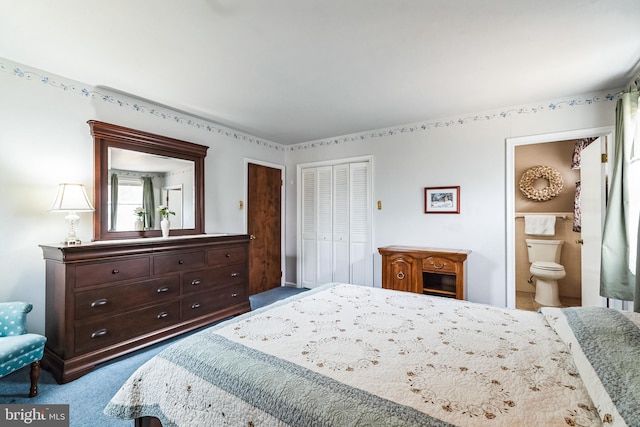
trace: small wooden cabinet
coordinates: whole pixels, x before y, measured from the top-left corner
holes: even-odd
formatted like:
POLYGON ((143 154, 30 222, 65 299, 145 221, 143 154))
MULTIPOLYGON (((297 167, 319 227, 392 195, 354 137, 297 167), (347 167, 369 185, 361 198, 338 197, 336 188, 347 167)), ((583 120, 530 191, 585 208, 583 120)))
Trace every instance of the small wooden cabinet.
POLYGON ((423 247, 401 246, 388 246, 377 249, 382 256, 382 287, 384 288, 460 299, 464 300, 466 259, 471 250, 453 249, 443 249, 423 247))
POLYGON ((47 339, 43 364, 59 383, 66 383, 87 373, 96 365, 124 354, 227 317, 249 311, 248 235, 208 236, 204 235, 161 239, 153 238, 98 242, 73 246, 41 245, 46 263, 46 314, 45 327, 47 339))

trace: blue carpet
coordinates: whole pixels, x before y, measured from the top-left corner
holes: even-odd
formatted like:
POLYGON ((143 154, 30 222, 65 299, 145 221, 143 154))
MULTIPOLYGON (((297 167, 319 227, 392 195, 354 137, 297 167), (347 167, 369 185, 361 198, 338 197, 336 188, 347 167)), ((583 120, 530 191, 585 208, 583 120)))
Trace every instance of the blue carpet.
MULTIPOLYGON (((5 404, 11 403, 20 404, 70 404, 70 427, 131 427, 134 422, 121 420, 106 416, 101 412, 108 402, 130 375, 142 364, 171 344, 198 330, 164 342, 130 354, 100 365, 90 373, 70 383, 59 385, 48 371, 42 369, 39 381, 39 395, 34 398, 27 398, 30 385, 29 374, 29 366, 0 379, 0 403, 5 404)), ((256 309, 290 296, 308 290, 304 288, 280 287, 250 297, 251 308, 256 309)))

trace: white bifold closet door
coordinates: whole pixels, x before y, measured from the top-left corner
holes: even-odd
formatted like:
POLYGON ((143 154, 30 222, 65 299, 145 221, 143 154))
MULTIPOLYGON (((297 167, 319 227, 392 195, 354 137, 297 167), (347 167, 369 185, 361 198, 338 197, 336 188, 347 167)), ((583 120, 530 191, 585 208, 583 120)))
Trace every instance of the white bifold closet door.
POLYGON ((302 213, 301 278, 302 286, 312 288, 325 283, 340 282, 373 286, 373 261, 371 231, 371 199, 370 162, 357 162, 326 166, 302 168, 302 213))

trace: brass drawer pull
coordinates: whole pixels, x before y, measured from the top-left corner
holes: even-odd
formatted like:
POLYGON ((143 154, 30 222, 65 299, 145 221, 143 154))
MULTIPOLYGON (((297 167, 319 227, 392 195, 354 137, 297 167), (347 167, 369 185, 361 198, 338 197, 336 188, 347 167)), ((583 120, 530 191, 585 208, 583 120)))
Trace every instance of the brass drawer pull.
POLYGON ((108 301, 107 299, 101 299, 94 301, 91 303, 91 307, 96 307, 106 305, 108 301))
POLYGON ((170 288, 168 287, 162 287, 157 289, 157 293, 161 293, 168 292, 170 288))
POLYGON ((230 258, 232 256, 228 253, 226 253, 225 256, 226 258, 230 258))
POLYGON ((403 272, 399 272, 397 275, 397 277, 399 280, 403 280, 405 278, 405 274, 403 272))
POLYGON ((107 335, 108 331, 107 329, 101 329, 92 333, 91 336, 92 340, 94 338, 104 337, 103 336, 107 335))
POLYGON ((165 318, 169 316, 169 313, 167 312, 162 312, 157 315, 157 319, 160 319, 165 318))
POLYGON ((232 277, 236 277, 240 274, 238 273, 231 273, 230 277, 231 276, 232 277))
POLYGON ((180 265, 184 264, 184 261, 183 260, 179 260, 178 263, 180 265))
POLYGON ((431 264, 434 268, 439 269, 445 268, 444 267, 448 264, 444 262, 438 264, 438 263, 432 261, 431 264))
POLYGON ((112 272, 112 274, 119 274, 119 270, 117 269, 113 269, 112 272))
POLYGON ((199 281, 201 280, 195 279, 191 281, 191 285, 197 286, 198 285, 202 282, 199 281))
POLYGON ((201 307, 201 304, 199 303, 195 303, 191 305, 191 309, 196 309, 201 307))
POLYGON ((238 296, 238 294, 237 293, 233 293, 231 296, 234 298, 238 296))

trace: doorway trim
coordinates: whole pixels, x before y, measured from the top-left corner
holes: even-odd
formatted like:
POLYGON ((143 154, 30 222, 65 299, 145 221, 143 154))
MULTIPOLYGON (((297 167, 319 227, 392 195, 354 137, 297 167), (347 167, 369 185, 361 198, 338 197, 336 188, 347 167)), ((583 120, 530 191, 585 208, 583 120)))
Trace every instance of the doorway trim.
POLYGON ((243 228, 246 235, 248 232, 248 212, 247 208, 249 175, 248 168, 248 164, 254 164, 280 170, 282 183, 281 188, 281 204, 280 209, 281 215, 281 234, 280 238, 281 252, 281 269, 282 273, 280 286, 284 286, 285 282, 286 272, 285 268, 286 264, 285 231, 285 187, 284 183, 286 182, 285 173, 285 166, 281 164, 277 164, 249 158, 244 158, 244 193, 243 197, 244 201, 244 205, 241 209, 244 211, 243 218, 243 228))
MULTIPOLYGON (((614 126, 601 127, 582 129, 526 136, 506 138, 506 167, 505 171, 506 189, 506 207, 505 214, 506 236, 506 278, 505 282, 506 290, 505 294, 506 296, 505 306, 508 308, 515 308, 516 300, 515 237, 515 147, 518 146, 552 142, 594 137, 606 136, 613 142, 612 136, 614 131, 614 126)), ((612 143, 607 147, 609 159, 612 158, 612 143)))

